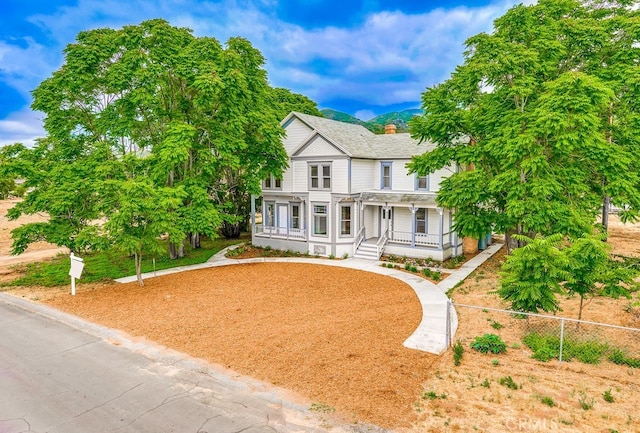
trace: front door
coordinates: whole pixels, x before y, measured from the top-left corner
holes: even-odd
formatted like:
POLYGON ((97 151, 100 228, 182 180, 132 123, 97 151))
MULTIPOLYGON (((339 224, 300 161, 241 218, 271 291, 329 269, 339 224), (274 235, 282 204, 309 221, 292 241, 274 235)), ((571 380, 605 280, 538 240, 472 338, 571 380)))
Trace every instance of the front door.
POLYGON ((388 229, 389 231, 392 230, 393 208, 389 207, 390 208, 381 207, 381 216, 380 221, 381 221, 379 233, 380 233, 380 237, 388 229))
POLYGON ((279 235, 286 235, 287 231, 288 221, 287 217, 288 215, 288 205, 284 204, 277 204, 277 225, 278 229, 277 230, 279 235))

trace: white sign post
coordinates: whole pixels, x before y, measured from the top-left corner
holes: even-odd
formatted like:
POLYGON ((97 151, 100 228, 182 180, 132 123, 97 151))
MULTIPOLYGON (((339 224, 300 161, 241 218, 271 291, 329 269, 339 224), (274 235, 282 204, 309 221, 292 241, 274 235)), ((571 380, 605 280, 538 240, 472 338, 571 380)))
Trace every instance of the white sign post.
POLYGON ((72 251, 70 257, 71 261, 71 265, 69 273, 71 277, 71 294, 75 297, 75 279, 80 278, 84 267, 83 259, 74 255, 72 251))

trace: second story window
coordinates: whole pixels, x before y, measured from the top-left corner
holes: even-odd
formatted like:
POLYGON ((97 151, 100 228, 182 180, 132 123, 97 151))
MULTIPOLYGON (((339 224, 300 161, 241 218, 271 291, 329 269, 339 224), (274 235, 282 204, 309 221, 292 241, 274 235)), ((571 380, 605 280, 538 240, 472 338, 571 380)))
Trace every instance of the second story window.
POLYGON ((263 189, 281 189, 282 185, 282 183, 281 179, 277 178, 272 175, 270 175, 270 176, 263 180, 263 189))
POLYGON ((381 189, 391 189, 392 185, 392 162, 381 162, 381 189))
POLYGON ((331 165, 328 163, 320 163, 316 164, 309 164, 310 188, 313 189, 331 189, 331 165))
POLYGON ((429 177, 427 176, 416 176, 416 190, 429 190, 429 177))

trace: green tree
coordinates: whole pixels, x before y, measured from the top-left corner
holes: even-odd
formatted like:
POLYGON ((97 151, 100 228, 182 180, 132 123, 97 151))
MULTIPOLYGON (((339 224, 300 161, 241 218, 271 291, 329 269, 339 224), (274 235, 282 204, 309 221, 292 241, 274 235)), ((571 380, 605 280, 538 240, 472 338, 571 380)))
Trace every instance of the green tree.
POLYGON ((290 112, 295 111, 320 117, 324 117, 322 113, 318 110, 316 103, 307 97, 303 95, 291 92, 290 90, 283 88, 273 88, 271 96, 273 100, 273 105, 277 111, 276 115, 281 120, 285 118, 290 112))
POLYGON ((0 148, 0 199, 5 199, 15 193, 16 187, 15 181, 19 176, 19 171, 17 161, 20 154, 26 149, 23 145, 19 143, 5 146, 0 148))
POLYGON ((507 257, 500 274, 502 278, 497 294, 504 300, 510 303, 510 308, 517 311, 537 313, 541 310, 547 312, 554 312, 559 310, 559 305, 556 294, 563 293, 562 283, 570 276, 567 270, 568 260, 559 247, 564 237, 558 233, 547 237, 537 236, 533 239, 522 235, 514 235, 518 240, 527 243, 522 247, 515 250, 507 257))
MULTIPOLYGON (((24 159, 26 178, 31 191, 25 201, 13 210, 11 217, 16 218, 23 213, 49 213, 50 222, 26 226, 14 232, 14 252, 22 252, 31 241, 43 239, 76 250, 95 247, 91 241, 103 234, 97 221, 108 221, 123 207, 122 192, 116 186, 152 184, 165 197, 181 197, 182 205, 165 208, 182 237, 172 232, 170 253, 173 258, 181 255, 184 240, 190 240, 196 248, 200 234, 216 236, 220 228, 231 227, 238 232, 249 211, 243 208, 247 195, 259 190, 260 180, 271 174, 279 175, 286 165, 286 154, 280 141, 283 133, 277 111, 273 106, 262 55, 243 38, 230 38, 225 47, 213 38, 195 37, 186 29, 173 27, 163 20, 156 19, 120 29, 97 29, 79 33, 74 43, 66 47, 64 65, 34 90, 33 108, 45 113, 44 126, 48 134, 24 159), (175 189, 177 193, 170 195, 163 188, 175 189)), ((158 199, 168 205, 170 201, 158 199)))
POLYGON ((578 319, 581 319, 585 300, 598 296, 607 296, 616 299, 621 296, 630 298, 637 285, 633 280, 639 272, 611 259, 610 254, 611 247, 596 237, 590 236, 584 236, 577 239, 562 252, 567 255, 568 272, 570 276, 564 285, 569 295, 579 295, 580 301, 578 319))
POLYGON ((512 242, 511 234, 544 235, 559 233, 576 237, 590 232, 604 200, 625 208, 623 219, 637 218, 640 207, 640 178, 636 163, 639 152, 637 133, 639 86, 637 31, 640 13, 622 2, 583 2, 571 0, 542 0, 533 6, 517 5, 496 21, 492 34, 480 34, 467 40, 464 64, 458 67, 448 81, 427 90, 421 99, 424 115, 411 121, 411 135, 421 140, 431 140, 438 146, 432 151, 414 158, 409 166, 412 171, 423 175, 454 163, 464 169, 442 182, 438 197, 439 205, 455 209, 455 229, 464 236, 478 237, 491 230, 506 233, 509 247, 521 245, 523 240, 512 242))
POLYGON ((116 202, 114 206, 115 211, 104 226, 105 235, 108 245, 112 246, 117 250, 134 257, 137 280, 141 287, 143 283, 141 268, 143 255, 147 254, 152 255, 161 254, 165 247, 160 238, 166 234, 170 240, 176 238, 180 239, 183 235, 178 224, 178 214, 171 211, 181 206, 184 193, 181 189, 164 187, 158 188, 147 179, 128 179, 109 182, 116 193, 113 198, 116 202))

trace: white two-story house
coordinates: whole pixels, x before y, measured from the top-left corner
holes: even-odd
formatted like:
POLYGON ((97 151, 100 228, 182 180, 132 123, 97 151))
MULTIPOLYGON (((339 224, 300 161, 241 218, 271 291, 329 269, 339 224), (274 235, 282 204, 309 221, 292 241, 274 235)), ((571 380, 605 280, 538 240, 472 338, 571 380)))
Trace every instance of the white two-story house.
POLYGON ((462 253, 462 241, 451 229, 453 216, 451 210, 437 207, 436 196, 442 178, 451 174, 457 167, 450 167, 423 177, 408 173, 406 166, 413 155, 421 154, 434 146, 428 143, 419 144, 407 134, 395 134, 395 127, 388 124, 386 135, 376 135, 361 126, 299 113, 293 111, 281 122, 286 134, 283 143, 289 157, 288 166, 281 179, 272 178, 264 180, 261 199, 252 197, 252 241, 254 245, 317 255, 338 257, 351 256, 378 259, 382 253, 411 257, 430 257, 440 261, 462 253), (262 214, 261 223, 257 223, 256 213, 262 214))

